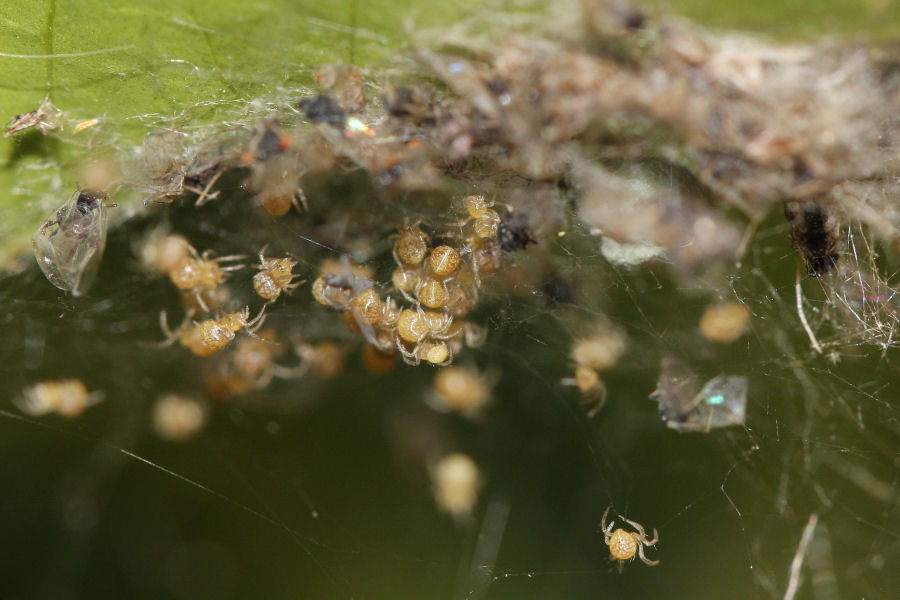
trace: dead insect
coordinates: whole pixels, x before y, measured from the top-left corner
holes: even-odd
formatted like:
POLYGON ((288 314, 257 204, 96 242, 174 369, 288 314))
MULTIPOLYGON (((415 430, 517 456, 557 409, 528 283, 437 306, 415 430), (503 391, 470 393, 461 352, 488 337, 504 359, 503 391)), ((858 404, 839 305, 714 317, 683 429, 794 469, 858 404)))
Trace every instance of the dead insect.
POLYGON ((791 235, 794 246, 803 259, 810 276, 819 277, 830 271, 836 264, 839 258, 838 245, 837 219, 833 216, 828 214, 820 204, 814 201, 790 201, 785 203, 784 208, 785 215, 791 227, 791 235))
POLYGON ((241 164, 250 166, 250 176, 247 182, 248 187, 255 192, 254 201, 273 216, 284 216, 293 206, 299 212, 307 208, 305 196, 300 186, 300 179, 304 171, 298 162, 299 158, 292 136, 280 128, 275 120, 262 121, 256 128, 247 150, 241 154, 241 164))
POLYGON ((348 65, 338 64, 324 66, 316 72, 314 77, 317 84, 327 93, 334 98, 337 104, 352 113, 360 112, 365 108, 366 100, 365 90, 366 86, 365 82, 356 68, 348 65))
POLYGON ((188 159, 185 145, 187 134, 177 130, 165 128, 148 132, 144 137, 141 146, 131 160, 130 166, 126 168, 126 185, 144 193, 144 203, 158 202, 171 203, 183 193, 188 159))
POLYGON ((683 361, 673 358, 664 358, 661 365, 657 389, 650 395, 650 399, 658 402, 660 417, 668 427, 680 432, 708 432, 712 429, 744 424, 748 384, 747 377, 718 375, 701 386, 701 379, 691 371, 683 361))
POLYGON ((274 120, 267 120, 257 125, 249 144, 249 149, 241 156, 241 162, 246 165, 270 160, 282 154, 290 148, 293 142, 293 138, 281 129, 274 120))
POLYGON ((385 92, 382 100, 382 104, 386 112, 393 117, 408 117, 412 115, 414 100, 414 89, 406 86, 392 86, 390 85, 385 87, 385 92))
POLYGON ((4 133, 4 137, 11 137, 29 128, 34 127, 44 135, 58 127, 58 118, 60 111, 50 102, 49 98, 45 98, 39 107, 23 114, 18 115, 11 120, 4 133))
POLYGON ((319 95, 314 98, 301 100, 298 104, 298 107, 303 110, 311 123, 323 123, 338 128, 343 129, 347 116, 346 112, 328 95, 319 95))
POLYGON ((529 244, 538 244, 537 240, 534 238, 530 229, 527 225, 517 220, 504 220, 499 223, 496 237, 501 249, 508 253, 526 249, 529 244))
POLYGON ((76 296, 83 295, 94 282, 105 247, 108 223, 107 205, 105 201, 108 196, 107 192, 79 189, 32 235, 32 244, 36 260, 48 280, 55 286, 76 296))

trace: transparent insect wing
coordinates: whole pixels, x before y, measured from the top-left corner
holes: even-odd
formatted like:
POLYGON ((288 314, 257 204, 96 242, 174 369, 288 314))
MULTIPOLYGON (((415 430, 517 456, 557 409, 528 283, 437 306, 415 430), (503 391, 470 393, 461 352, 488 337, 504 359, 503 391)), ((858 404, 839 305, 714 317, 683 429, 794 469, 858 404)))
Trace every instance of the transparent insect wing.
POLYGON ((108 214, 103 194, 79 190, 48 219, 33 235, 32 244, 37 262, 48 280, 57 287, 78 296, 86 292, 95 279, 105 246, 108 222, 108 214))
POLYGON ((708 381, 692 400, 692 409, 680 419, 671 419, 667 421, 667 426, 680 432, 702 431, 707 432, 713 429, 744 424, 748 383, 746 377, 720 375, 708 381))
POLYGON ((673 358, 665 358, 662 362, 657 388, 649 397, 658 403, 660 418, 674 428, 681 422, 685 421, 700 400, 698 392, 700 388, 700 383, 696 375, 692 373, 684 362, 673 358))
POLYGON ((746 377, 720 375, 707 382, 699 394, 698 408, 710 415, 702 421, 705 430, 744 424, 748 384, 746 377))

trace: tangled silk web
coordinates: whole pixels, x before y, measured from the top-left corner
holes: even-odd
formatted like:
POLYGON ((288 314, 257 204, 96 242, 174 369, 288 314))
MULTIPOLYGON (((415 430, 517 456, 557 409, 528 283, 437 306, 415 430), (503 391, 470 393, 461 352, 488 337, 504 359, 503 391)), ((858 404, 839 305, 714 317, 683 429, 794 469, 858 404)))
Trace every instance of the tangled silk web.
POLYGON ((216 129, 161 125, 115 168, 97 170, 86 186, 149 202, 146 213, 112 230, 99 280, 87 299, 55 298, 36 271, 4 281, 24 371, 11 384, 78 378, 86 383, 33 388, 3 420, 26 443, 71 453, 45 512, 25 520, 53 550, 30 553, 20 590, 135 590, 189 597, 199 582, 238 597, 273 589, 331 598, 587 597, 606 590, 652 597, 890 598, 897 592, 900 531, 898 512, 897 291, 898 77, 892 49, 778 44, 728 35, 714 36, 616 0, 555 8, 553 14, 508 20, 511 33, 500 43, 471 22, 418 38, 401 71, 365 74, 349 66, 327 66, 315 74, 320 89, 257 105, 281 107, 216 129), (627 518, 660 537, 642 549, 658 566, 628 562, 619 576, 598 523, 608 505, 620 528, 627 518), (46 418, 74 399, 86 413, 71 425, 46 418), (741 410, 717 420, 716 406, 739 397, 741 410), (259 297, 259 274, 269 275, 280 293, 259 297), (711 308, 736 316, 733 323, 709 327, 711 308), (163 439, 186 445, 160 444, 147 434, 150 421, 163 439), (674 356, 683 375, 662 375, 674 356))

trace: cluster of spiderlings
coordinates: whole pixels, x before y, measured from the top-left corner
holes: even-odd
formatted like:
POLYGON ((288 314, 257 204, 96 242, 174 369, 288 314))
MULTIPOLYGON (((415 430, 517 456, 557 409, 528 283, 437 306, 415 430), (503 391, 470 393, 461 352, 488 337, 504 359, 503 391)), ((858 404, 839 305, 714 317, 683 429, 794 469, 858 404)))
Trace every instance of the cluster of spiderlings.
POLYGON ((183 236, 168 233, 160 229, 147 235, 138 251, 144 266, 150 270, 166 275, 181 292, 186 311, 185 320, 173 331, 169 327, 164 310, 160 315, 160 323, 167 339, 160 345, 167 346, 177 342, 199 357, 217 356, 203 365, 203 380, 208 396, 218 400, 226 400, 266 388, 274 378, 294 378, 303 376, 311 367, 316 374, 327 370, 319 365, 336 363, 311 346, 300 343, 294 350, 296 366, 285 366, 277 363, 291 345, 280 343, 278 333, 272 329, 260 330, 266 318, 266 307, 292 291, 301 284, 293 270, 299 262, 291 257, 271 258, 265 256, 265 248, 259 252, 259 263, 251 266, 258 270, 252 280, 253 291, 266 303, 252 319, 250 305, 234 310, 228 283, 231 272, 249 265, 232 264, 246 257, 237 255, 214 258, 211 250, 199 254, 183 236), (192 318, 199 313, 207 317, 198 321, 192 318), (238 338, 239 331, 244 331, 248 336, 238 338), (232 351, 220 352, 231 345, 232 351))
POLYGON ((346 325, 352 332, 363 335, 368 342, 381 354, 388 356, 396 354, 395 330, 400 314, 399 308, 391 297, 383 301, 375 289, 371 271, 366 266, 328 260, 322 263, 317 279, 312 283, 312 295, 319 304, 341 311, 346 325))
POLYGON ((483 340, 482 329, 463 319, 474 307, 479 296, 483 275, 498 269, 501 255, 495 237, 501 218, 479 197, 470 196, 463 201, 472 218, 463 223, 460 249, 445 243, 432 245, 430 236, 417 224, 403 226, 394 242, 393 255, 396 265, 392 275, 393 289, 412 306, 404 307, 391 297, 382 298, 376 290, 370 271, 362 266, 330 261, 324 264, 312 287, 312 294, 318 303, 343 312, 345 322, 350 330, 361 334, 378 353, 389 356, 399 354, 407 364, 416 365, 423 361, 438 366, 447 366, 464 346, 478 346, 483 340))
MULTIPOLYGON (((230 292, 224 284, 232 272, 246 266, 241 264, 222 265, 243 259, 242 254, 214 258, 211 249, 201 254, 182 236, 155 231, 149 234, 139 250, 142 261, 148 269, 167 275, 176 288, 181 291, 187 314, 182 324, 174 332, 168 327, 165 310, 161 314, 161 326, 167 337, 163 345, 169 345, 177 341, 198 356, 208 356, 214 354, 231 343, 239 330, 246 330, 252 337, 265 320, 265 306, 251 319, 249 305, 235 312, 224 312, 198 322, 191 320, 196 313, 210 314, 215 310, 220 310, 230 303, 230 292)), ((269 304, 276 301, 282 293, 289 293, 299 285, 292 271, 297 262, 290 258, 267 258, 260 252, 260 264, 255 266, 259 271, 253 278, 254 291, 269 304)))

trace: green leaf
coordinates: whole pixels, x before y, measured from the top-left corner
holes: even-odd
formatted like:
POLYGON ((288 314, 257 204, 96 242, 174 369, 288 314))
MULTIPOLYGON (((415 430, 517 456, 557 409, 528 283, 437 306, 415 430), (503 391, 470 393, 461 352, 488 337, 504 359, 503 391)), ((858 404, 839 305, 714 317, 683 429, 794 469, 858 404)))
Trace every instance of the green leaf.
MULTIPOLYGON (((291 90, 311 90, 313 72, 323 64, 341 62, 362 66, 385 64, 405 42, 404 19, 427 6, 414 19, 418 25, 431 26, 461 18, 470 1, 433 5, 420 0, 340 0, 326 3, 289 0, 246 1, 242 0, 159 0, 143 2, 116 0, 81 0, 77 2, 20 0, 9 4, 0 24, 0 123, 37 108, 46 97, 61 111, 61 128, 45 136, 33 128, 0 141, 0 266, 8 266, 28 248, 30 234, 75 190, 79 164, 94 156, 123 156, 140 143, 144 133, 163 126, 182 127, 223 123, 244 112, 249 102, 262 98, 287 100, 291 90), (75 125, 97 119, 97 124, 75 132, 75 125)), ((118 210, 120 220, 130 207, 118 210)))

